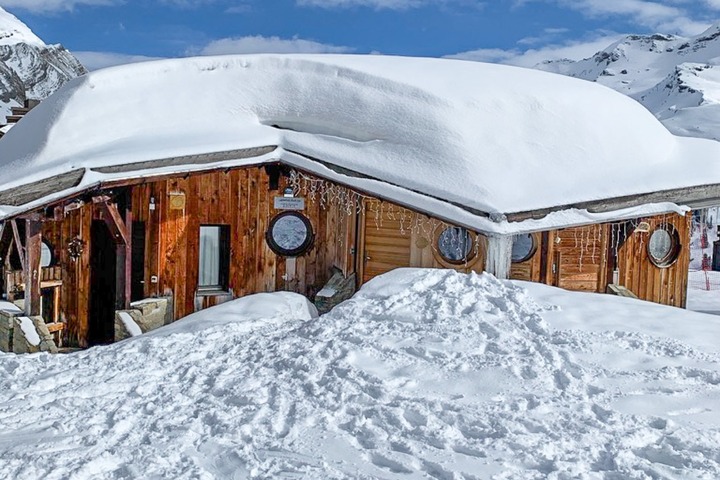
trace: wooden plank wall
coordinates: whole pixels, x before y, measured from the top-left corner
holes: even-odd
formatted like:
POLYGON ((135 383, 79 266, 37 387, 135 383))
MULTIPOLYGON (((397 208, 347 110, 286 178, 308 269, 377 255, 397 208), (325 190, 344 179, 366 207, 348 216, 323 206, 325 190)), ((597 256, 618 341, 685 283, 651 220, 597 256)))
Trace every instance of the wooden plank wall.
POLYGON ((351 233, 356 218, 334 206, 323 207, 307 198, 305 214, 310 220, 315 234, 314 247, 304 255, 291 260, 278 256, 269 249, 265 240, 265 233, 272 217, 278 213, 273 206, 273 198, 281 195, 288 182, 281 176, 279 189, 270 191, 269 178, 264 169, 254 168, 220 171, 158 181, 133 187, 132 194, 133 214, 134 220, 146 222, 145 296, 170 295, 174 296, 175 318, 180 318, 197 310, 234 298, 254 293, 281 290, 294 291, 312 298, 322 287, 329 278, 333 267, 343 270, 345 274, 352 273, 354 262, 348 260, 350 249, 355 247, 351 233), (230 296, 197 296, 199 252, 199 229, 201 224, 221 224, 230 226, 231 247, 229 281, 230 296), (174 192, 185 193, 186 207, 180 210, 169 209, 169 195, 174 192), (150 197, 155 200, 155 210, 150 210, 150 197), (152 282, 152 276, 157 276, 157 282, 152 282))
POLYGON ((687 286, 690 255, 691 213, 684 216, 673 214, 640 219, 649 223, 650 227, 649 232, 632 232, 619 250, 618 257, 618 263, 620 278, 619 284, 630 290, 641 299, 663 304, 685 308, 687 296, 687 286), (676 262, 670 266, 664 268, 658 267, 650 261, 647 252, 647 244, 653 231, 663 223, 669 223, 675 226, 678 232, 681 244, 680 254, 676 262))
POLYGON ((510 278, 516 280, 520 280, 536 282, 540 282, 542 277, 541 266, 542 268, 542 235, 538 233, 534 234, 533 235, 536 247, 536 250, 532 257, 523 262, 512 262, 511 267, 510 278))
POLYGON ((607 270, 606 266, 609 225, 605 224, 600 224, 564 229, 550 232, 548 251, 548 267, 555 270, 548 275, 548 283, 568 290, 579 291, 604 292, 607 284, 606 280, 607 270))
POLYGON ((377 200, 366 200, 362 219, 361 246, 361 258, 364 259, 362 282, 366 282, 378 275, 399 267, 450 268, 467 273, 471 271, 482 272, 485 264, 485 238, 479 235, 476 255, 465 264, 452 264, 444 261, 436 250, 437 238, 447 225, 433 218, 417 213, 411 212, 390 202, 381 202, 377 200))
POLYGON ((43 234, 54 247, 55 253, 62 270, 62 283, 60 295, 61 302, 60 309, 61 318, 67 325, 65 332, 66 337, 65 344, 69 346, 88 347, 87 339, 89 330, 88 308, 91 288, 90 279, 90 232, 92 221, 92 205, 84 205, 83 207, 67 213, 61 222, 48 221, 43 224, 43 234), (80 238, 85 242, 82 254, 78 259, 74 260, 68 254, 67 245, 73 238, 80 238))
MULTIPOLYGON (((332 267, 339 268, 347 275, 364 266, 361 282, 397 267, 453 268, 460 271, 482 272, 485 262, 485 241, 480 237, 478 254, 468 264, 454 265, 442 262, 434 246, 445 224, 420 214, 412 214, 389 202, 369 201, 360 220, 336 206, 324 208, 308 199, 305 213, 311 221, 315 234, 315 246, 305 255, 293 260, 278 257, 267 246, 264 236, 270 220, 277 213, 272 206, 273 197, 281 194, 287 182, 281 177, 279 190, 269 191, 269 178, 264 170, 255 167, 166 179, 132 187, 133 218, 146 224, 145 263, 145 296, 174 295, 175 319, 227 299, 221 296, 200 297, 196 296, 200 224, 228 224, 231 237, 230 289, 234 297, 265 291, 288 290, 311 296, 328 281, 332 267), (170 210, 168 201, 170 192, 184 192, 186 200, 185 210, 170 210), (356 223, 360 229, 358 236, 366 240, 355 246, 356 223), (155 202, 154 210, 149 209, 151 197, 155 202), (417 223, 424 224, 424 228, 412 228, 417 223), (358 259, 352 252, 357 247, 358 259)), ((87 347, 90 282, 90 232, 92 221, 92 204, 68 212, 58 223, 49 219, 43 223, 43 235, 53 245, 62 273, 60 314, 66 325, 66 345, 87 347), (68 256, 67 245, 76 236, 86 242, 81 257, 74 261, 68 256)), ((678 230, 682 246, 678 261, 668 268, 658 268, 647 258, 646 247, 650 233, 635 232, 631 234, 618 253, 619 283, 644 300, 685 307, 689 260, 690 216, 669 215, 643 219, 650 224, 650 232, 663 222, 671 222, 678 230)), ((570 290, 605 292, 606 284, 612 281, 608 255, 614 237, 611 223, 547 232, 547 282, 570 290), (556 261, 556 273, 549 272, 556 261)), ((541 244, 530 261, 512 265, 511 278, 542 282, 541 244)))

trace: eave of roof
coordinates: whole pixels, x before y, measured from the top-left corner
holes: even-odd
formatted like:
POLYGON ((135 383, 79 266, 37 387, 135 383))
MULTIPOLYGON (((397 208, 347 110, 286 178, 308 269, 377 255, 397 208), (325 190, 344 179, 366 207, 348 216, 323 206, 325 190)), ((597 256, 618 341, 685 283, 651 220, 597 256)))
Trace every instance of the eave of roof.
POLYGON ((183 175, 225 169, 250 167, 276 163, 300 169, 367 195, 396 203, 407 208, 489 235, 516 234, 634 218, 642 216, 675 212, 681 214, 690 208, 720 204, 720 185, 703 185, 554 207, 523 212, 484 212, 438 198, 337 166, 332 163, 274 146, 266 146, 168 158, 115 166, 75 170, 0 192, 0 221, 15 217, 98 190, 152 181, 162 177, 183 175))

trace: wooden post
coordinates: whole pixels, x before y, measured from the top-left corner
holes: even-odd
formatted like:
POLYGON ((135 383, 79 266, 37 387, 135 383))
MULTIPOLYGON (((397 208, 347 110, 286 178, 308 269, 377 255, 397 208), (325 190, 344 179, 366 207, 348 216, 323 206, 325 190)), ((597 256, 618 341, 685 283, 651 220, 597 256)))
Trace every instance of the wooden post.
MULTIPOLYGON (((126 211, 125 222, 127 240, 122 248, 124 248, 124 262, 122 270, 123 274, 123 279, 124 309, 129 309, 131 301, 132 271, 132 210, 128 207, 126 211)), ((120 270, 119 260, 121 256, 118 256, 118 270, 120 270)))
POLYGON ((38 219, 26 219, 26 240, 25 245, 26 255, 24 269, 25 293, 25 299, 24 306, 25 314, 29 316, 36 316, 41 315, 41 292, 40 288, 41 280, 41 276, 40 265, 42 240, 41 223, 38 219))

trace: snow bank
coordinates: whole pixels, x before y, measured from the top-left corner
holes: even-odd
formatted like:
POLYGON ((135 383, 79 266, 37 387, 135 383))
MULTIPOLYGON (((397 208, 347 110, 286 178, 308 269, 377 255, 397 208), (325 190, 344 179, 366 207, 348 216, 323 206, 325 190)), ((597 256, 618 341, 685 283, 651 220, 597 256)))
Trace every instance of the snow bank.
POLYGON ((282 292, 262 293, 250 295, 226 302, 220 305, 208 308, 185 317, 172 324, 151 332, 145 335, 160 337, 181 333, 193 334, 209 328, 233 323, 235 328, 249 333, 258 328, 281 324, 288 321, 297 320, 309 320, 318 317, 318 312, 314 305, 304 296, 296 293, 282 292))
MULTIPOLYGON (((373 279, 353 298, 326 315, 312 320, 284 318, 249 329, 241 317, 224 324, 221 306, 185 323, 203 334, 144 335, 122 343, 63 356, 0 357, 0 469, 7 478, 98 478, 249 479, 253 478, 364 479, 501 479, 720 478, 720 355, 711 343, 720 336, 718 318, 611 296, 574 294, 548 287, 497 281, 494 277, 450 271, 404 269, 373 279)), ((273 298, 257 297, 242 307, 225 305, 228 321, 233 307, 248 312, 272 307, 273 298)))
MULTIPOLYGON (((444 59, 327 55, 261 55, 192 58, 128 65, 95 72, 74 81, 35 109, 0 141, 0 166, 15 174, 0 181, 1 190, 78 168, 93 168, 179 156, 271 145, 282 147, 273 154, 244 163, 279 160, 320 173, 327 171, 312 158, 377 179, 368 191, 434 211, 439 200, 490 213, 508 213, 700 184, 720 183, 720 165, 712 166, 706 160, 720 154, 719 143, 675 138, 652 115, 634 101, 607 88, 592 83, 529 69, 444 59)), ((74 191, 102 181, 149 174, 142 172, 108 175, 92 172, 74 191)), ((461 220, 460 208, 446 212, 451 220, 461 220)), ((339 175, 347 183, 360 185, 356 178, 339 175)), ((469 224, 480 227, 481 218, 473 215, 469 224)))

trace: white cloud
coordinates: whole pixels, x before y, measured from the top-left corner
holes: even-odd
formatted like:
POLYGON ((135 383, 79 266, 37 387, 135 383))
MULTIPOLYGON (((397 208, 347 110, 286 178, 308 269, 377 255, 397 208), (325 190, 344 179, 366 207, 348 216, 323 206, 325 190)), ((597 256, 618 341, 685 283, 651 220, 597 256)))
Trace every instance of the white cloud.
MULTIPOLYGON (((562 6, 574 9, 589 17, 616 16, 622 16, 641 26, 655 29, 663 33, 677 33, 683 35, 695 35, 706 29, 709 25, 705 22, 695 20, 681 7, 684 2, 670 2, 670 4, 656 1, 642 0, 551 0, 562 6)), ((713 2, 720 5, 720 0, 704 0, 708 2, 713 2)))
POLYGON ((266 37, 258 35, 233 38, 225 38, 213 41, 204 47, 197 49, 192 49, 187 53, 205 55, 267 53, 344 53, 352 51, 350 47, 338 46, 298 38, 284 39, 276 36, 266 37))
POLYGON ((532 67, 544 61, 565 59, 578 60, 592 56, 597 52, 606 48, 623 37, 623 35, 612 33, 607 33, 582 41, 570 41, 562 44, 548 45, 538 48, 524 50, 520 49, 479 49, 446 56, 450 58, 508 64, 528 67, 532 67))
POLYGON ((158 60, 158 57, 151 57, 139 55, 132 55, 109 52, 82 51, 76 52, 72 52, 87 69, 91 71, 118 65, 154 60, 158 60))
POLYGON ((0 0, 0 7, 16 8, 38 13, 62 11, 68 11, 72 10, 77 6, 83 5, 94 6, 110 6, 124 3, 124 0, 0 0))
POLYGON ((431 3, 426 0, 297 0, 297 4, 303 6, 309 6, 325 8, 346 8, 360 6, 364 6, 379 9, 386 9, 401 10, 419 6, 424 4, 431 3))

